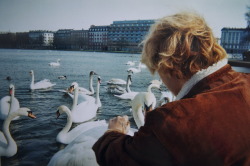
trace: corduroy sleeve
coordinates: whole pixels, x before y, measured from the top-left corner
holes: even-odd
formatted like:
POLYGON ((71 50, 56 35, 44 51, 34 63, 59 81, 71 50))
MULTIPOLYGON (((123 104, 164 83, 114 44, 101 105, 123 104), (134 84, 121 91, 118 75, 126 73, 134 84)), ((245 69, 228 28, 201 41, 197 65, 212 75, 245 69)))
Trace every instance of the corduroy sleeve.
POLYGON ((106 133, 94 144, 93 149, 96 155, 97 161, 101 166, 121 166, 119 165, 128 166, 166 166, 171 165, 170 158, 168 153, 152 133, 150 133, 146 127, 142 127, 133 137, 116 132, 110 132, 106 133))

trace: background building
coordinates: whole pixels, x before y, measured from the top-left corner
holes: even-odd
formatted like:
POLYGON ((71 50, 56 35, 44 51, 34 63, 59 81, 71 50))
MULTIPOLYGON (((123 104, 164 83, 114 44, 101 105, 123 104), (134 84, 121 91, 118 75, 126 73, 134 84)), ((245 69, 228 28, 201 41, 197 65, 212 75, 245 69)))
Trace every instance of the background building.
POLYGON ((29 39, 29 47, 33 48, 50 47, 53 45, 54 35, 54 33, 50 31, 36 30, 38 31, 29 31, 29 35, 28 33, 29 39))
POLYGON ((90 50, 103 51, 107 51, 108 43, 108 33, 110 26, 98 26, 92 25, 89 30, 89 48, 90 50))
POLYGON ((71 32, 71 49, 76 50, 87 50, 88 48, 88 37, 89 31, 87 30, 74 30, 72 31, 71 32))
POLYGON ((130 20, 128 21, 114 21, 110 26, 110 28, 108 34, 108 50, 111 51, 122 51, 137 52, 142 50, 139 46, 139 44, 147 33, 150 27, 154 22, 154 20, 130 20))
POLYGON ((250 41, 249 30, 245 28, 223 28, 221 31, 221 46, 228 52, 226 53, 233 54, 241 54, 244 52, 248 51, 250 48, 250 41))

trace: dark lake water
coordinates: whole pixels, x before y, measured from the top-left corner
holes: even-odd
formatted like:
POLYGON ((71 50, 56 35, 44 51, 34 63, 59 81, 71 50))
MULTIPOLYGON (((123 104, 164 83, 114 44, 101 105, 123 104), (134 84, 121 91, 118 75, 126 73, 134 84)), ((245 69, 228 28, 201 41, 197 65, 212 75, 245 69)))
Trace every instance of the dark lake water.
MULTIPOLYGON (((102 77, 102 83, 100 89, 100 98, 102 103, 102 107, 98 111, 95 119, 109 119, 118 115, 129 115, 133 128, 135 125, 130 110, 130 102, 126 100, 121 100, 106 92, 106 81, 112 78, 120 78, 126 80, 127 76, 126 70, 131 66, 124 65, 129 61, 140 61, 140 54, 134 54, 106 53, 88 52, 66 51, 32 50, 18 50, 0 49, 0 99, 8 94, 9 83, 15 84, 15 96, 19 101, 21 107, 29 107, 37 117, 37 119, 31 119, 24 117, 12 122, 10 126, 10 130, 13 137, 17 143, 18 149, 17 154, 10 158, 2 157, 2 165, 7 166, 42 166, 47 165, 52 156, 59 150, 65 146, 56 142, 56 137, 58 133, 66 123, 66 116, 62 115, 59 119, 56 119, 56 111, 58 106, 63 105, 71 107, 72 103, 72 99, 64 95, 59 91, 68 87, 72 82, 76 81, 80 86, 88 88, 89 72, 92 70, 102 77), (30 70, 34 70, 35 76, 35 82, 46 78, 57 84, 49 91, 37 91, 31 92, 29 88, 31 81, 30 70), (55 61, 61 58, 61 67, 51 67, 47 64, 55 61), (67 75, 67 80, 61 80, 57 78, 62 75, 67 75), (8 82, 5 78, 10 75, 12 80, 8 82)), ((133 75, 132 78, 133 81, 130 87, 132 91, 146 91, 150 81, 159 78, 157 75, 152 76, 147 69, 142 69, 142 72, 133 75)), ((249 68, 234 67, 235 70, 243 72, 250 72, 249 68)), ((161 93, 157 90, 153 90, 158 100, 161 93)), ((96 86, 96 81, 94 78, 94 89, 96 86)), ((0 120, 0 127, 2 127, 2 120, 0 120)))

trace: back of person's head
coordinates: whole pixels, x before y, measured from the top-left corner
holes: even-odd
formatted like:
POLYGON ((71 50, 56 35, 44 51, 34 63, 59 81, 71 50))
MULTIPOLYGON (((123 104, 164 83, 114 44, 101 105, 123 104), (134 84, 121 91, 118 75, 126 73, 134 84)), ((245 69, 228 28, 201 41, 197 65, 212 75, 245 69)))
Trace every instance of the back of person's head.
POLYGON ((183 12, 173 15, 164 17, 156 21, 151 27, 148 35, 143 42, 143 50, 142 54, 141 61, 147 65, 152 74, 156 72, 160 67, 162 67, 173 76, 180 78, 189 78, 198 71, 206 68, 226 57, 227 55, 225 51, 217 42, 213 34, 211 29, 202 17, 196 13, 190 12, 183 12))

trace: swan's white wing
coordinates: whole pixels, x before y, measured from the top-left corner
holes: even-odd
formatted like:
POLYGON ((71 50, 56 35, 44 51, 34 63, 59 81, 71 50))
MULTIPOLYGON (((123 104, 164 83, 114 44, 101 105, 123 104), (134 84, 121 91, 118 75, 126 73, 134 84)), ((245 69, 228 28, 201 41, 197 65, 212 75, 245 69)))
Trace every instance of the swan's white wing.
POLYGON ((82 93, 88 95, 93 95, 94 93, 85 88, 81 87, 78 87, 79 91, 79 93, 82 93))
POLYGON ((113 85, 115 86, 109 86, 106 88, 107 92, 114 94, 119 95, 126 93, 127 93, 126 89, 117 85, 113 85))
POLYGON ((77 141, 73 141, 62 150, 58 152, 53 156, 48 165, 49 166, 94 166, 98 166, 94 152, 92 149, 93 144, 98 140, 91 138, 93 137, 87 137, 87 136, 82 138, 77 141))
POLYGON ((107 81, 107 84, 112 85, 126 85, 126 81, 121 79, 115 78, 110 79, 112 80, 107 81))
POLYGON ((133 100, 134 98, 138 93, 139 92, 128 92, 130 93, 125 93, 121 95, 113 95, 121 99, 126 99, 133 100))
MULTIPOLYGON (((66 147, 66 148, 58 152, 53 156, 48 165, 49 166, 62 166, 66 165, 77 166, 98 166, 95 155, 92 149, 92 147, 97 140, 107 131, 107 124, 99 126, 90 129, 84 132, 69 144, 66 147)), ((133 135, 135 131, 138 131, 136 129, 132 129, 129 133, 133 135)))
POLYGON ((74 123, 80 123, 93 119, 96 115, 97 109, 98 111, 98 105, 94 103, 96 102, 90 101, 87 101, 83 102, 77 105, 75 109, 73 110, 72 111, 72 119, 74 123))
POLYGON ((78 102, 79 104, 86 101, 93 102, 95 102, 95 98, 92 96, 87 95, 83 93, 79 92, 78 97, 78 102))
POLYGON ((54 62, 49 63, 50 66, 60 66, 60 63, 54 62))
MULTIPOLYGON (((69 144, 71 142, 77 137, 83 133, 96 127, 102 126, 106 126, 107 129, 107 124, 105 120, 100 120, 102 121, 92 121, 83 123, 78 125, 70 131, 67 133, 67 137, 64 138, 63 143, 65 144, 69 144)), ((63 142, 58 140, 57 140, 59 142, 63 142)))
POLYGON ((0 102, 0 119, 4 120, 4 118, 5 120, 9 112, 10 104, 10 96, 6 96, 2 98, 0 102))
POLYGON ((43 80, 42 80, 38 82, 34 83, 34 89, 46 89, 56 85, 55 83, 51 83, 50 80, 46 79, 45 79, 43 80))

